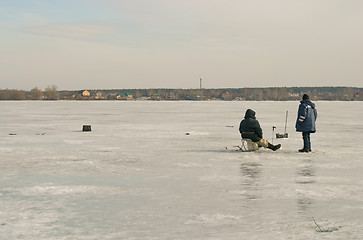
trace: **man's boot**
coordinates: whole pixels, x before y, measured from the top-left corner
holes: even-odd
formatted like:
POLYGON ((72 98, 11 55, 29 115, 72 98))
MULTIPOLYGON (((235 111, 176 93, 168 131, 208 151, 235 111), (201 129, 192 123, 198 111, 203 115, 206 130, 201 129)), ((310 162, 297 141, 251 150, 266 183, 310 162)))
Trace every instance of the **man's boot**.
POLYGON ((272 143, 268 143, 268 148, 274 151, 278 150, 281 146, 281 144, 275 145, 270 144, 272 143))

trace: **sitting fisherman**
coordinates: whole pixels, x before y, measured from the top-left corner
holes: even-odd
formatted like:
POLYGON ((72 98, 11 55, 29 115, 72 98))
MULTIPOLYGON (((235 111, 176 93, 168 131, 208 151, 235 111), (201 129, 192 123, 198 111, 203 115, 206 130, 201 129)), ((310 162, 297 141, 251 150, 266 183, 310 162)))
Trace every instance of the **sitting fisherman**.
POLYGON ((263 138, 262 130, 258 121, 255 116, 255 112, 253 110, 249 109, 245 112, 245 116, 243 120, 241 121, 240 125, 239 130, 243 139, 250 139, 254 142, 258 144, 258 146, 260 146, 271 149, 271 150, 275 151, 281 147, 281 144, 275 145, 273 145, 263 138))

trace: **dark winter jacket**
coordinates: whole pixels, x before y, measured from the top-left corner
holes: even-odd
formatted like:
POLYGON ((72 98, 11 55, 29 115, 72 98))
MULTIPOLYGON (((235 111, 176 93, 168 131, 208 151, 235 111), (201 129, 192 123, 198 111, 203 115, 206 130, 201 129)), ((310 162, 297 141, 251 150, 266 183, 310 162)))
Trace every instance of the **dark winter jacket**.
POLYGON ((254 142, 258 142, 263 136, 262 130, 258 121, 256 119, 254 110, 248 109, 245 114, 244 120, 241 121, 239 129, 242 138, 246 138, 250 139, 254 142))
POLYGON ((312 133, 316 132, 316 129, 315 122, 317 118, 317 111, 315 107, 315 104, 308 100, 302 100, 300 103, 298 111, 298 115, 296 123, 296 131, 301 132, 308 132, 312 133))

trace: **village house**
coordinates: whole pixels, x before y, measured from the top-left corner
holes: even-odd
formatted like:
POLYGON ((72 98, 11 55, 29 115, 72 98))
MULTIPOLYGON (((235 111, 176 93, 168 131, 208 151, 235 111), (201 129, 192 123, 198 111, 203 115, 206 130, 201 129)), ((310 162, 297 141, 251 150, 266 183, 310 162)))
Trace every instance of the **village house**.
POLYGON ((107 96, 104 92, 100 91, 97 91, 96 94, 95 99, 98 100, 102 100, 107 98, 107 96))
POLYGON ((127 100, 133 100, 134 98, 132 94, 128 93, 126 93, 127 96, 127 100))
POLYGON ((221 94, 221 98, 225 100, 232 100, 233 99, 233 95, 227 91, 226 91, 221 94))
POLYGON ((113 100, 117 99, 118 93, 115 91, 110 91, 109 93, 108 91, 107 97, 109 100, 113 100))
POLYGON ((117 96, 118 101, 119 100, 133 100, 134 98, 132 94, 130 93, 123 93, 117 96))
POLYGON ((80 91, 81 96, 86 97, 90 97, 91 96, 90 92, 86 90, 81 90, 83 91, 80 91))
POLYGON ((299 97, 299 93, 290 93, 289 91, 288 96, 290 97, 294 97, 298 98, 299 97))

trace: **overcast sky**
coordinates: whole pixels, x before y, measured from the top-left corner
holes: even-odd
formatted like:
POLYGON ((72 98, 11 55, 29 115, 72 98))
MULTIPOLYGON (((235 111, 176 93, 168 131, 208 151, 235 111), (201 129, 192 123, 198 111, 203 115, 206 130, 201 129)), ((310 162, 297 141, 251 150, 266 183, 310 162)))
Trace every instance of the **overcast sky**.
POLYGON ((363 87, 363 1, 359 0, 30 0, 0 0, 0 89, 8 88, 29 90, 35 87, 43 89, 49 85, 57 85, 59 90, 129 88, 199 88, 199 79, 203 78, 203 88, 279 87, 302 86, 312 87, 319 86, 344 86, 363 87))

